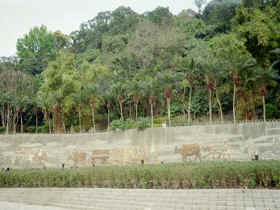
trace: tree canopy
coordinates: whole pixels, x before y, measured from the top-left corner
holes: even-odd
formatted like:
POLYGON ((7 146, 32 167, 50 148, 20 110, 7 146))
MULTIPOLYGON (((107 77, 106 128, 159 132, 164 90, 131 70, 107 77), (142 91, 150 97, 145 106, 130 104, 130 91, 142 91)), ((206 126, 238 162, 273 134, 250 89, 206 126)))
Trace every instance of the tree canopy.
POLYGON ((99 12, 96 17, 82 23, 79 29, 67 35, 59 31, 51 32, 45 26, 35 27, 17 41, 17 57, 0 57, 0 122, 7 132, 77 132, 90 131, 94 132, 98 129, 107 129, 127 123, 139 126, 157 126, 164 122, 183 122, 189 124, 207 119, 211 122, 215 120, 231 120, 235 122, 241 120, 268 119, 280 117, 279 75, 280 71, 280 3, 276 0, 267 1, 251 0, 213 0, 209 2, 197 0, 198 13, 189 9, 185 9, 177 15, 172 14, 168 8, 162 7, 139 14, 128 7, 121 6, 113 11, 99 12))

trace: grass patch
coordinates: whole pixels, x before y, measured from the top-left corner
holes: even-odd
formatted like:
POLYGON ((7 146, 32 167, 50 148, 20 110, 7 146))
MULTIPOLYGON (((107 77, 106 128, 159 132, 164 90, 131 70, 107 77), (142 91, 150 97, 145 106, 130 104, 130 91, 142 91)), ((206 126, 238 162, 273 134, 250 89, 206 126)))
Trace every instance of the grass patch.
POLYGON ((91 187, 114 188, 134 188, 157 189, 169 189, 214 188, 275 188, 280 189, 280 161, 268 161, 232 162, 227 161, 223 162, 204 162, 198 163, 193 162, 181 164, 168 164, 137 166, 118 166, 71 169, 17 169, 6 172, 0 172, 0 187, 91 187))

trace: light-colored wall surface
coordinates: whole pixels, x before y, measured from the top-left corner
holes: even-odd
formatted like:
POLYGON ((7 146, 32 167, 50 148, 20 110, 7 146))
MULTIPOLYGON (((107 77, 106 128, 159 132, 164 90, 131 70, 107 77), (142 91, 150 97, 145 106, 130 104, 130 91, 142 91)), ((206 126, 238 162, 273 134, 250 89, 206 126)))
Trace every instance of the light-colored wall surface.
POLYGON ((63 162, 66 168, 76 166, 80 167, 96 165, 115 165, 140 164, 143 159, 145 163, 178 162, 193 160, 250 160, 257 153, 261 159, 280 159, 280 122, 265 122, 237 124, 212 125, 147 129, 143 131, 133 130, 93 134, 35 135, 28 134, 4 135, 0 135, 0 168, 10 167, 15 168, 24 168, 61 167, 63 162))

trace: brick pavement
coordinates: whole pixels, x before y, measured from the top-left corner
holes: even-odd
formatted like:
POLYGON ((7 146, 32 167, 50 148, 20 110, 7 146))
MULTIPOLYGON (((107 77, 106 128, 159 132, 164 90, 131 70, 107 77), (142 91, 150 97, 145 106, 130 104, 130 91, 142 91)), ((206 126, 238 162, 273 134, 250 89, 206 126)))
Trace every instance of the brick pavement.
POLYGON ((4 209, 3 202, 8 202, 38 205, 34 210, 41 206, 57 207, 69 209, 100 210, 194 210, 280 210, 280 190, 261 190, 223 189, 219 189, 171 190, 156 190, 134 189, 114 189, 70 188, 22 188, 8 189, 0 188, 0 210, 12 210, 13 208, 4 209))

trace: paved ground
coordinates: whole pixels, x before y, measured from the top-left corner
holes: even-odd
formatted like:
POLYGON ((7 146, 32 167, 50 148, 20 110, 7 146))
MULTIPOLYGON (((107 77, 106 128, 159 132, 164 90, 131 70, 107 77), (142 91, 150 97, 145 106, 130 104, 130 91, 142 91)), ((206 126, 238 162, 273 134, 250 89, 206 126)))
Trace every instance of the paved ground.
POLYGON ((66 210, 68 209, 56 207, 50 206, 47 207, 47 206, 32 205, 17 203, 13 203, 0 201, 0 209, 3 210, 66 210))
POLYGON ((194 210, 280 210, 280 190, 242 190, 238 189, 196 190, 150 190, 118 189, 89 189, 85 188, 81 189, 47 188, 21 189, 23 188, 11 189, 2 189, 0 191, 0 210, 63 210, 60 208, 69 209, 100 210, 194 210), (25 204, 31 204, 32 206, 25 204))

